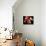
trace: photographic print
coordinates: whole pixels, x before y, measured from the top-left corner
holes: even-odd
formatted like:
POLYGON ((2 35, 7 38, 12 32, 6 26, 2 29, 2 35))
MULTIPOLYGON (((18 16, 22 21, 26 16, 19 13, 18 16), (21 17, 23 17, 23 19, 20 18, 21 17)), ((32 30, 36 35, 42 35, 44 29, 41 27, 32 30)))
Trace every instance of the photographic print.
POLYGON ((32 16, 23 16, 23 24, 34 24, 34 17, 32 16))

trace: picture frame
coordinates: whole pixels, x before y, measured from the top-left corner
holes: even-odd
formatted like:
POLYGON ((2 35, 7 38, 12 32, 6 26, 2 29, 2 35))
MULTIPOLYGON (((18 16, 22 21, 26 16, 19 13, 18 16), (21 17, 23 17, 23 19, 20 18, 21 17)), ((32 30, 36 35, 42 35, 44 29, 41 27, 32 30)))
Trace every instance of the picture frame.
POLYGON ((23 24, 32 24, 30 25, 34 24, 34 16, 23 16, 23 24))

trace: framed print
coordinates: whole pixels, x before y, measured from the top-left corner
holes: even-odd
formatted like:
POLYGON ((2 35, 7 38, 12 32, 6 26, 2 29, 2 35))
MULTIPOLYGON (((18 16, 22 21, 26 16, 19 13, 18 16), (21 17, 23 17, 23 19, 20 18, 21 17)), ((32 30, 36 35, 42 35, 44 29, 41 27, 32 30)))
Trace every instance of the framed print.
POLYGON ((34 16, 23 16, 23 24, 34 24, 34 16))

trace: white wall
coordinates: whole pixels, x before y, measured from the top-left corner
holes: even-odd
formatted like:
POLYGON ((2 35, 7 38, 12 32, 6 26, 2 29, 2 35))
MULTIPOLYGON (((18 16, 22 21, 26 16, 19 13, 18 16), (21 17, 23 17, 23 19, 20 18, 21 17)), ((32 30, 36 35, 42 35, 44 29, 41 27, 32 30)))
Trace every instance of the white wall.
POLYGON ((46 46, 46 0, 41 0, 41 34, 42 42, 42 46, 46 46))
POLYGON ((40 41, 41 43, 41 20, 40 22, 41 18, 41 0, 23 0, 22 4, 21 2, 16 8, 16 6, 15 4, 13 8, 15 9, 13 9, 14 11, 13 10, 14 14, 15 23, 14 21, 15 26, 15 30, 18 30, 18 32, 22 32, 24 34, 23 37, 29 39, 34 40, 36 44, 36 46, 41 46, 40 43, 41 45, 40 41), (23 22, 23 16, 34 16, 34 24, 32 25, 24 25, 23 22))
POLYGON ((0 0, 0 27, 8 27, 6 28, 12 29, 12 7, 16 0, 0 0))
MULTIPOLYGON (((10 30, 12 29, 12 16, 13 14, 12 14, 12 7, 16 1, 16 0, 0 0, 0 27, 3 27, 3 28, 5 27, 8 28, 10 30)), ((3 33, 0 34, 0 38, 5 38, 5 35, 9 36, 8 35, 10 36, 10 32, 8 31, 7 32, 3 31, 3 33), (5 33, 4 32, 5 32, 5 33), (9 32, 9 33, 8 33, 9 32)), ((2 32, 2 29, 0 29, 0 32, 2 32)), ((8 37, 9 38, 9 37, 8 37)))
POLYGON ((25 2, 24 3, 22 2, 21 5, 17 5, 17 7, 16 6, 17 3, 14 5, 14 9, 13 10, 14 11, 14 15, 15 15, 15 29, 18 30, 19 32, 23 32, 25 37, 26 36, 27 37, 28 36, 28 38, 34 38, 34 40, 36 40, 37 43, 37 46, 39 46, 39 43, 42 44, 41 46, 46 46, 46 0, 41 0, 41 9, 40 9, 40 2, 39 2, 40 0, 30 0, 31 2, 28 3, 25 3, 25 2), (24 15, 26 16, 26 15, 33 15, 35 18, 34 21, 35 21, 34 25, 23 25, 23 19, 22 19, 24 15), (40 30, 40 25, 41 25, 41 30, 40 30), (41 43, 40 43, 40 41, 39 41, 41 39, 41 43), (29 34, 29 35, 26 35, 26 34, 29 34), (38 23, 40 22, 41 24, 38 23), (34 3, 36 3, 35 5, 34 3), (31 5, 30 7, 29 5, 31 5), (40 12, 40 10, 42 11, 40 12), (41 13, 41 16, 40 13, 41 13), (32 7, 34 7, 32 8, 32 7), (28 9, 28 8, 30 8, 28 9), (34 11, 36 11, 34 12, 34 11), (33 14, 33 13, 35 13, 33 14), (18 18, 16 19, 16 18, 18 18), (18 20, 16 21, 16 20, 18 20), (29 36, 29 35, 31 35, 29 36), (30 37, 30 36, 32 36, 30 37), (32 4, 31 4, 32 3, 32 4), (37 8, 36 7, 37 7, 37 8), (36 8, 36 9, 35 8, 36 8), (14 10, 15 10, 15 11, 14 10), (38 34, 38 35, 37 35, 38 34))

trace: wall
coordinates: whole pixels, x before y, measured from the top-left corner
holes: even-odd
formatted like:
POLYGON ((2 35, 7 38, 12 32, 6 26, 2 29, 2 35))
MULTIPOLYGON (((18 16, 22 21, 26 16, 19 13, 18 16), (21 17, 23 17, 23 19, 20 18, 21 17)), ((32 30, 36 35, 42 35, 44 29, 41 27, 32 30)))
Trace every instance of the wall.
POLYGON ((46 0, 42 0, 41 3, 41 37, 42 39, 41 38, 42 42, 42 46, 46 46, 46 0))
POLYGON ((19 2, 19 6, 17 2, 13 7, 14 20, 15 22, 14 21, 15 26, 15 30, 19 31, 17 32, 22 32, 23 34, 24 39, 27 39, 25 38, 30 39, 34 41, 35 41, 36 45, 37 46, 41 46, 41 33, 40 35, 41 31, 41 20, 40 22, 41 18, 41 0, 23 0, 20 4, 19 2), (24 25, 23 22, 23 16, 34 16, 34 24, 32 25, 24 25), (17 4, 17 8, 16 6, 17 4))
MULTIPOLYGON (((12 7, 16 1, 17 0, 0 0, 0 28, 3 27, 3 29, 5 27, 9 29, 10 31, 12 28, 12 7)), ((1 28, 0 31, 1 32, 3 31, 3 33, 0 34, 0 38, 5 38, 5 34, 8 35, 10 35, 10 32, 9 34, 7 30, 7 33, 4 31, 3 30, 5 29, 2 30, 1 28)))
POLYGON ((12 29, 12 8, 13 4, 17 1, 15 0, 0 0, 0 27, 6 27, 10 29, 12 29))

